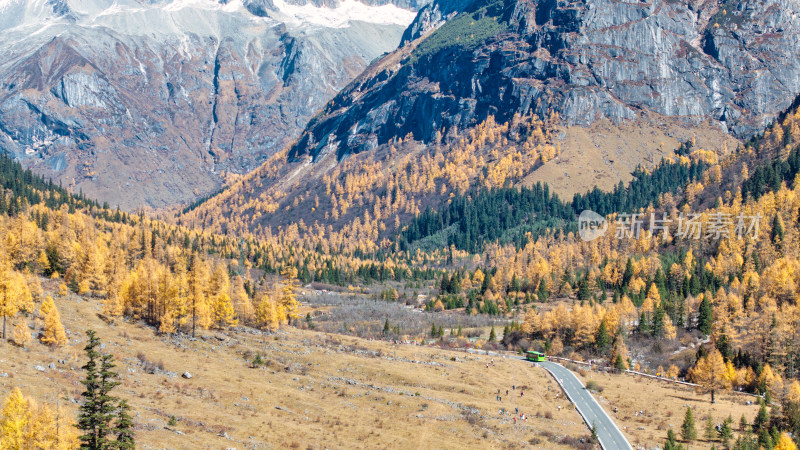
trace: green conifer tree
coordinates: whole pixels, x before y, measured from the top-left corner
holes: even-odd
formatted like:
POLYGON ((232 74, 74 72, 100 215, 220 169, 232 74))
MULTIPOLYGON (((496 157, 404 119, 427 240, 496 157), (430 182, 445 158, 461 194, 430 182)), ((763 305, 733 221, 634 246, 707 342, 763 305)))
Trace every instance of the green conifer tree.
POLYGON ((732 427, 733 419, 729 414, 729 417, 724 420, 720 430, 720 437, 722 441, 724 448, 730 448, 730 442, 733 437, 733 431, 732 427))
POLYGON ((759 411, 754 421, 753 426, 753 432, 760 435, 761 431, 767 429, 770 421, 765 402, 761 401, 759 411))
POLYGON ((667 435, 667 439, 664 446, 664 450, 682 450, 682 446, 679 444, 677 442, 675 434, 672 428, 669 428, 667 435))
POLYGON ((77 427, 85 433, 81 437, 81 448, 91 450, 102 450, 116 448, 134 448, 133 431, 127 404, 118 403, 119 399, 110 395, 111 390, 120 384, 117 373, 113 371, 114 367, 113 356, 99 352, 100 341, 93 329, 86 332, 89 339, 84 349, 89 359, 82 368, 86 373, 85 379, 81 381, 87 389, 81 394, 84 400, 81 406, 77 427), (109 437, 116 434, 117 439, 112 441, 109 437))
POLYGON ((114 428, 114 434, 116 435, 116 439, 113 444, 113 448, 122 450, 123 449, 135 449, 135 444, 132 418, 130 414, 130 408, 128 404, 125 400, 121 400, 118 407, 116 421, 114 428))
POLYGON ((691 407, 688 406, 681 429, 681 433, 683 440, 690 442, 695 440, 697 437, 697 432, 693 416, 693 412, 691 407))
POLYGON ((705 295, 699 307, 698 324, 698 328, 703 334, 708 335, 711 333, 713 318, 713 314, 712 305, 708 299, 705 295))
POLYGON ((611 340, 606 327, 605 321, 602 321, 598 329, 595 339, 595 343, 596 349, 599 354, 606 354, 611 344, 611 340))
POLYGON ((717 434, 716 431, 714 421, 710 412, 707 416, 705 426, 705 438, 709 440, 715 439, 717 434))

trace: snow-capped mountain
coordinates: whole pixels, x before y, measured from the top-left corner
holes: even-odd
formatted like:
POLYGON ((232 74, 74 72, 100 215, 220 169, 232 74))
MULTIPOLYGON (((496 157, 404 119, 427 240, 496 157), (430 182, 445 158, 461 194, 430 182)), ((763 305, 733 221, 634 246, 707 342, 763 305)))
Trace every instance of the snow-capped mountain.
POLYGON ((28 167, 92 195, 129 209, 143 204, 157 207, 191 200, 218 189, 224 172, 244 173, 292 141, 313 114, 375 58, 394 49, 423 1, 411 1, 197 0, 0 0, 0 147, 15 154, 28 167))

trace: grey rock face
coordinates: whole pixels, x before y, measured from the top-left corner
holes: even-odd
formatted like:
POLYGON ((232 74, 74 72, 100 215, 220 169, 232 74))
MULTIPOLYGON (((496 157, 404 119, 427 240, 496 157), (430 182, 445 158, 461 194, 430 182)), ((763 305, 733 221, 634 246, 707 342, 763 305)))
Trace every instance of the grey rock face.
POLYGON ((410 132, 418 140, 430 141, 438 130, 472 126, 493 114, 499 122, 510 119, 515 113, 558 114, 568 124, 588 125, 604 117, 619 122, 635 118, 644 111, 702 121, 709 119, 740 137, 761 129, 791 104, 800 91, 800 0, 703 0, 683 1, 661 0, 511 0, 494 2, 481 0, 466 6, 459 0, 442 0, 422 9, 403 37, 407 43, 438 26, 414 51, 405 48, 375 64, 366 75, 354 81, 312 122, 290 151, 294 157, 304 154, 316 156, 325 149, 336 148, 340 155, 367 150, 410 132), (493 14, 502 27, 473 43, 474 34, 468 27, 493 14), (459 23, 465 11, 473 16, 459 23))
MULTIPOLYGON (((145 1, 137 0, 0 0, 0 149, 13 153, 28 167, 77 190, 128 209, 146 205, 157 207, 190 201, 219 189, 226 172, 246 173, 295 138, 312 115, 376 57, 395 48, 414 13, 394 6, 378 10, 380 2, 362 2, 358 9, 336 8, 337 4, 252 0, 145 1)), ((398 0, 397 5, 414 8, 418 1, 398 0)))

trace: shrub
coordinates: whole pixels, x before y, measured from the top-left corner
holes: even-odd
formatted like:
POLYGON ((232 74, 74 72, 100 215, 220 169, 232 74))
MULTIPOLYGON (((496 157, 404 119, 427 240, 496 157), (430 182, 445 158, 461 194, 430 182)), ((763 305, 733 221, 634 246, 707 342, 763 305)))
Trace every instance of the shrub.
POLYGON ((586 383, 586 389, 591 391, 594 392, 599 393, 603 392, 603 388, 596 382, 593 380, 591 380, 586 383))

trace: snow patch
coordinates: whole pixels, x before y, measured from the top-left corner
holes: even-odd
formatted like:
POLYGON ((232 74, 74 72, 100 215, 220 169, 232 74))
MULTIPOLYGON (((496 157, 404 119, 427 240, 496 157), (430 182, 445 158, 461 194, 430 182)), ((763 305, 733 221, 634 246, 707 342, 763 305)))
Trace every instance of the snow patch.
POLYGON ((315 25, 333 28, 343 28, 349 26, 349 22, 356 21, 387 25, 398 25, 407 26, 414 20, 416 13, 412 11, 403 9, 391 4, 376 6, 367 5, 356 0, 344 0, 336 8, 320 7, 311 4, 299 5, 288 4, 283 0, 272 0, 280 15, 289 22, 302 25, 315 25))

